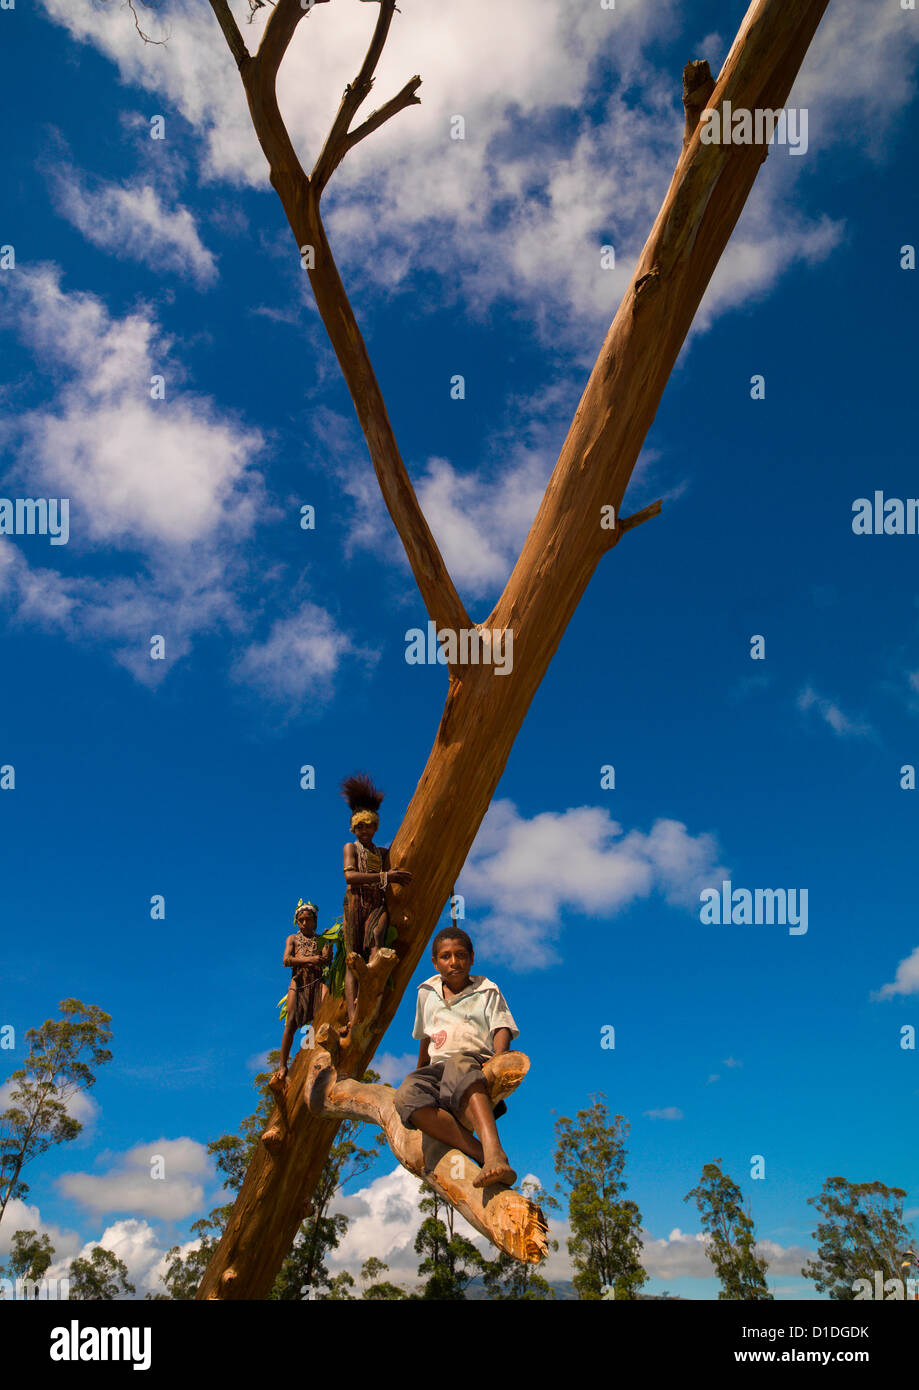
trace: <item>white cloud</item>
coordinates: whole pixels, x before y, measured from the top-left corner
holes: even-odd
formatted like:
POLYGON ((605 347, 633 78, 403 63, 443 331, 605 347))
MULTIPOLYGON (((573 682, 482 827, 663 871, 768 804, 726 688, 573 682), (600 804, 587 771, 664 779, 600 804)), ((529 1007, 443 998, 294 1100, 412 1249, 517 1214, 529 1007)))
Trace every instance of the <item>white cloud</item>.
POLYGON ((73 1173, 62 1175, 57 1181, 60 1191, 94 1212, 132 1211, 141 1215, 166 1220, 181 1220, 200 1210, 204 1201, 203 1180, 210 1174, 210 1163, 205 1146, 188 1138, 168 1140, 162 1138, 148 1144, 138 1145, 128 1151, 105 1174, 73 1173), (162 1169, 164 1177, 153 1176, 162 1169))
POLYGON ((760 1238, 756 1242, 755 1253, 767 1259, 769 1266, 766 1277, 774 1277, 780 1274, 791 1274, 800 1275, 804 1264, 815 1257, 815 1251, 806 1247, 794 1246, 784 1247, 774 1241, 760 1238))
POLYGON ((641 1263, 649 1275, 666 1280, 682 1277, 711 1277, 713 1270, 705 1252, 705 1236, 701 1232, 693 1234, 684 1233, 678 1227, 673 1229, 667 1237, 655 1238, 642 1231, 643 1248, 641 1256, 641 1263))
POLYGON ((653 1119, 659 1119, 669 1121, 676 1121, 684 1118, 684 1112, 677 1107, 671 1106, 659 1109, 651 1109, 643 1112, 644 1116, 653 1119))
POLYGON ((377 660, 378 652, 356 647, 325 610, 310 602, 305 602, 295 614, 275 621, 266 640, 250 644, 233 668, 234 678, 277 701, 294 705, 308 697, 314 709, 324 704, 331 698, 335 678, 345 657, 358 656, 370 665, 377 660))
POLYGON ((372 1067, 379 1075, 382 1082, 398 1086, 408 1073, 417 1068, 418 1058, 417 1052, 398 1055, 387 1052, 375 1057, 372 1063, 372 1067))
POLYGON ((540 504, 551 469, 543 458, 528 452, 494 477, 458 473, 446 459, 431 458, 416 485, 419 501, 453 579, 476 598, 504 586, 540 504))
MULTIPOLYGON (((330 1268, 337 1270, 347 1268, 356 1278, 363 1261, 375 1255, 389 1265, 390 1276, 394 1282, 417 1281, 417 1268, 420 1257, 414 1252, 413 1245, 422 1218, 419 1210, 420 1180, 401 1167, 396 1167, 390 1173, 376 1178, 366 1187, 336 1200, 334 1209, 350 1217, 350 1225, 338 1248, 329 1257, 330 1268)), ((457 1214, 457 1229, 470 1239, 479 1237, 462 1217, 457 1214)))
MULTIPOLYGON (((683 1277, 700 1278, 715 1278, 714 1269, 706 1254, 707 1237, 703 1232, 685 1233, 677 1227, 665 1238, 655 1238, 646 1232, 641 1232, 644 1243, 641 1260, 649 1275, 664 1280, 672 1280, 683 1277)), ((769 1263, 767 1279, 779 1274, 799 1274, 802 1265, 814 1253, 801 1246, 784 1247, 771 1240, 757 1240, 756 1253, 765 1256, 769 1263)))
MULTIPOLYGON (((389 1265, 389 1275, 383 1276, 412 1291, 422 1280, 417 1271, 421 1257, 414 1251, 414 1243, 422 1218, 419 1206, 421 1196, 419 1179, 400 1166, 374 1180, 368 1186, 335 1201, 334 1210, 348 1216, 351 1223, 338 1248, 328 1256, 331 1271, 346 1269, 357 1279, 362 1263, 374 1255, 389 1265)), ((570 1279, 570 1265, 565 1249, 566 1225, 549 1219, 550 1236, 559 1240, 561 1252, 550 1256, 542 1270, 547 1278, 570 1279)), ((473 1242, 487 1258, 494 1258, 494 1247, 457 1212, 454 1219, 456 1232, 473 1242)), ((538 1182, 534 1175, 528 1174, 522 1181, 538 1182)))
POLYGON ((58 271, 46 266, 5 277, 6 298, 22 336, 45 364, 56 363, 64 375, 54 407, 31 411, 19 419, 33 487, 38 480, 54 495, 71 499, 71 541, 105 542, 147 549, 157 546, 181 546, 208 538, 221 526, 237 536, 250 532, 259 506, 261 479, 250 465, 263 443, 259 434, 221 416, 211 399, 177 388, 183 372, 151 313, 141 310, 115 320, 97 295, 62 290, 58 271), (169 403, 151 398, 151 376, 163 375, 169 403))
MULTIPOLYGON (((2 278, 5 298, 19 332, 46 371, 53 367, 62 377, 53 404, 27 412, 4 427, 19 456, 4 486, 27 485, 30 494, 70 498, 70 548, 87 561, 95 549, 124 553, 123 569, 97 576, 28 563, 23 548, 0 538, 0 588, 17 620, 63 632, 75 641, 88 637, 113 646, 115 658, 140 680, 153 685, 190 649, 198 635, 228 629, 238 635, 253 624, 251 563, 242 554, 258 523, 277 515, 265 500, 264 481, 254 462, 265 446, 261 436, 221 410, 207 397, 181 388, 182 370, 174 346, 146 308, 116 319, 96 294, 63 291, 58 270, 46 265, 2 278), (167 401, 150 398, 150 378, 165 375, 167 401), (150 638, 165 637, 165 660, 150 660, 150 638)), ((353 656, 372 661, 374 654, 357 649, 322 609, 310 603, 276 622, 267 639, 250 647, 237 662, 236 677, 284 701, 311 691, 327 700, 342 659, 353 656)), ((278 580, 277 573, 259 577, 269 584, 278 580)))
POLYGON ((882 986, 880 990, 873 994, 872 999, 881 1000, 901 995, 919 994, 919 945, 909 955, 898 964, 894 980, 882 986))
MULTIPOLYGON (((99 1239, 86 1242, 79 1252, 79 1258, 89 1258, 97 1245, 109 1251, 125 1264, 127 1271, 127 1281, 135 1285, 135 1298, 142 1298, 145 1291, 159 1286, 159 1273, 164 1264, 164 1253, 155 1231, 146 1221, 134 1219, 118 1220, 106 1227, 99 1239)), ((66 1274, 66 1269, 62 1267, 60 1272, 66 1274)))
POLYGON ((242 621, 230 556, 207 556, 203 547, 197 561, 192 553, 175 552, 161 560, 154 558, 146 571, 130 575, 115 575, 103 580, 83 575, 63 575, 54 570, 31 567, 19 549, 9 541, 0 540, 0 591, 4 592, 17 621, 63 633, 72 640, 94 639, 110 647, 115 660, 145 684, 155 685, 191 648, 195 636, 225 626, 236 626, 242 621), (150 657, 150 638, 155 634, 166 636, 166 659, 154 662, 150 657))
POLYGON ((138 182, 119 184, 100 181, 90 182, 71 165, 53 169, 51 175, 56 207, 92 244, 121 258, 139 261, 160 272, 190 277, 200 288, 213 284, 217 277, 216 259, 201 241, 194 217, 187 208, 166 206, 153 184, 138 182))
POLYGON ((824 215, 814 224, 790 207, 784 208, 778 200, 774 183, 757 181, 737 228, 720 259, 693 323, 693 332, 705 331, 724 312, 748 302, 761 300, 773 289, 785 271, 797 262, 811 267, 826 259, 843 240, 844 225, 824 215))
MULTIPOLYGON (((554 0, 467 0, 459 8, 433 0, 408 0, 394 22, 367 111, 394 93, 417 71, 423 76, 422 104, 402 113, 353 150, 336 175, 328 213, 332 241, 352 278, 393 289, 422 266, 442 276, 437 298, 460 291, 474 313, 509 299, 525 309, 548 342, 583 346, 584 329, 607 326, 666 190, 681 144, 680 74, 659 67, 648 49, 684 33, 680 7, 660 0, 624 0, 611 11, 595 5, 561 9, 554 0), (615 271, 600 269, 599 247, 611 241, 618 255, 615 271), (465 140, 450 139, 450 121, 458 113, 466 120, 465 140)), ((811 221, 795 206, 798 169, 835 142, 862 145, 862 124, 850 121, 853 72, 876 129, 886 128, 912 92, 909 28, 891 11, 881 24, 855 0, 840 0, 817 37, 795 92, 821 114, 807 159, 770 158, 728 256, 709 289, 699 327, 725 309, 765 293, 796 260, 814 264, 837 246, 842 228, 824 218, 811 221)), ((253 134, 239 77, 208 7, 190 11, 177 0, 162 7, 171 37, 164 49, 141 44, 128 17, 86 0, 42 0, 49 15, 117 63, 121 77, 173 102, 203 137, 202 178, 266 188, 266 164, 253 134)), ((360 64, 373 24, 373 7, 353 1, 318 8, 302 23, 280 71, 279 101, 307 169, 311 166, 345 86, 360 64)), ((697 55, 719 59, 722 39, 709 34, 697 55)), ((257 44, 266 11, 242 31, 251 48, 257 44)))
POLYGON ((909 106, 916 92, 915 56, 919 35, 912 16, 895 4, 867 9, 861 0, 833 0, 822 20, 788 104, 809 108, 810 141, 819 148, 840 142, 855 145, 879 158, 894 119, 909 106), (853 109, 859 112, 858 122, 852 123, 853 109))
MULTIPOLYGON (((475 600, 502 589, 537 511, 552 469, 560 440, 558 418, 569 413, 577 399, 577 390, 568 380, 562 379, 528 397, 512 397, 507 404, 512 426, 490 438, 487 458, 479 470, 462 472, 447 458, 429 457, 422 462, 407 461, 418 500, 457 589, 475 600)), ((355 506, 345 534, 346 555, 362 547, 386 558, 408 576, 408 562, 388 515, 373 470, 366 461, 366 448, 353 420, 320 406, 311 419, 312 430, 326 454, 338 486, 355 506)))
POLYGON ((711 834, 690 835, 683 823, 659 818, 648 833, 635 830, 627 832, 603 808, 587 806, 522 818, 510 800, 495 800, 484 819, 457 886, 469 902, 486 905, 488 916, 475 923, 476 940, 483 954, 504 959, 518 969, 539 969, 556 962, 561 913, 565 908, 608 919, 656 890, 673 906, 695 907, 701 887, 728 872, 717 861, 717 843, 711 834))
POLYGON ((798 710, 805 711, 815 708, 824 721, 839 737, 875 737, 874 731, 869 724, 850 719, 835 702, 817 694, 812 687, 808 686, 801 691, 797 698, 798 710))
POLYGON ((50 1238, 57 1260, 66 1259, 77 1253, 82 1241, 76 1233, 43 1221, 38 1206, 26 1203, 20 1199, 10 1199, 5 1209, 3 1221, 0 1225, 0 1257, 6 1257, 10 1254, 14 1234, 21 1230, 45 1234, 50 1238))

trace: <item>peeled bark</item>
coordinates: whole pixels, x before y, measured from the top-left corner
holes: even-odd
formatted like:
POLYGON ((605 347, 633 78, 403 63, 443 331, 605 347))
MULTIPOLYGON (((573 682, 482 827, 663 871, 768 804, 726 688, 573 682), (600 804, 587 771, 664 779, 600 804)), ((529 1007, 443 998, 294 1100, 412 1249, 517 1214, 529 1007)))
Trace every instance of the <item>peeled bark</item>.
MULTIPOLYGON (((370 1063, 420 960, 483 819, 527 710, 597 564, 629 528, 656 512, 654 507, 621 521, 612 533, 600 526, 604 506, 620 507, 641 447, 688 329, 766 155, 765 147, 703 144, 699 136, 699 102, 750 109, 783 107, 828 0, 753 0, 710 97, 705 73, 693 64, 685 76, 686 136, 668 192, 584 391, 539 511, 506 588, 482 628, 514 631, 513 673, 497 677, 489 666, 451 664, 445 708, 428 761, 391 848, 392 862, 413 871, 413 883, 390 890, 390 918, 398 930, 388 989, 362 988, 358 1019, 339 1063, 340 1075, 360 1076, 370 1063)), ((278 64, 303 13, 297 0, 278 0, 256 57, 235 52, 256 130, 298 246, 313 245, 317 266, 309 274, 321 315, 350 390, 380 485, 431 618, 454 631, 471 625, 430 534, 398 452, 378 384, 329 248, 319 213, 319 194, 296 158, 278 111, 274 88, 278 64)), ((198 1298, 264 1298, 296 1233, 304 1207, 334 1138, 335 1120, 311 1114, 302 1090, 312 1059, 301 1052, 291 1068, 284 1119, 290 1139, 277 1157, 260 1145, 198 1293, 198 1298)), ((343 1022, 340 1003, 327 1000, 318 1022, 343 1022)), ((210 0, 226 33, 225 0, 210 0)), ((380 23, 391 17, 392 0, 382 0, 380 23)))

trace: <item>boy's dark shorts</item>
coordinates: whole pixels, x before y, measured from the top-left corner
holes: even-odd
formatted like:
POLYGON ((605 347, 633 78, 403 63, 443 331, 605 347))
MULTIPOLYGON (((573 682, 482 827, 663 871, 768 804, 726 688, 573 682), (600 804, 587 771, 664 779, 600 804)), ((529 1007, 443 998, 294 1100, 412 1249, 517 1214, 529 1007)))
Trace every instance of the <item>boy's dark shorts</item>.
MULTIPOLYGON (((476 1083, 487 1084, 481 1068, 481 1062, 487 1059, 485 1054, 457 1054, 448 1059, 417 1069, 408 1075, 397 1090, 394 1102, 395 1108, 404 1126, 415 1129, 411 1119, 414 1112, 421 1108, 433 1106, 449 1110, 457 1117, 468 1090, 476 1083)), ((496 1116, 505 1113, 506 1107, 500 1101, 494 1112, 496 1116)))

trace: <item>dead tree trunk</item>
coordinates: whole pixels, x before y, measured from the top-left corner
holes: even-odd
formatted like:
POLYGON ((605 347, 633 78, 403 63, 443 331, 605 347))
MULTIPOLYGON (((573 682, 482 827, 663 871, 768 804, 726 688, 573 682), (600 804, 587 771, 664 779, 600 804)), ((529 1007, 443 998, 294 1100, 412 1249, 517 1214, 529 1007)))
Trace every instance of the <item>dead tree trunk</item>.
MULTIPOLYGON (((659 503, 605 531, 602 508, 613 505, 617 519, 631 473, 690 324, 767 153, 767 147, 701 143, 698 118, 704 106, 775 110, 783 107, 828 0, 753 0, 712 92, 708 70, 692 63, 683 75, 687 130, 671 185, 585 389, 539 510, 506 588, 482 628, 514 631, 514 671, 499 678, 488 665, 451 664, 445 708, 430 756, 392 846, 393 860, 414 872, 413 884, 391 890, 390 914, 399 931, 394 960, 386 965, 394 989, 362 987, 359 1014, 338 1066, 342 1075, 362 1075, 393 1017, 478 831, 526 712, 595 568, 626 531, 659 511, 659 503)), ((316 301, 349 388, 383 495, 432 620, 453 632, 472 626, 424 519, 396 445, 378 383, 328 246, 318 207, 323 187, 349 148, 417 98, 418 77, 353 131, 350 124, 367 95, 395 8, 394 0, 381 0, 378 23, 361 72, 347 91, 312 175, 301 168, 278 110, 274 86, 279 65, 305 11, 298 0, 277 0, 256 55, 249 54, 225 0, 209 0, 240 70, 254 125, 298 247, 313 246, 316 267, 309 272, 316 301)), ((201 1298, 264 1298, 290 1245, 335 1134, 335 1120, 311 1114, 303 1088, 313 1058, 301 1052, 291 1068, 286 1097, 270 1123, 283 1131, 275 1149, 260 1145, 197 1295, 201 1298)), ((341 1004, 328 1000, 318 1022, 341 1022, 341 1004)))

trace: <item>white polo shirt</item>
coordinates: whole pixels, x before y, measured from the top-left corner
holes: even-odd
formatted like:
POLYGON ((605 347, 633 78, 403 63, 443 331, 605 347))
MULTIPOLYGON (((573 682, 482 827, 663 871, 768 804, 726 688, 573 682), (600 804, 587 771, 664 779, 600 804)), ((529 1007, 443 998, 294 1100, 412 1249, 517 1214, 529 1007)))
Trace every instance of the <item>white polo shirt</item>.
POLYGON ((444 1000, 442 976, 436 974, 419 985, 416 1016, 413 1037, 419 1040, 429 1038, 429 1057, 431 1063, 443 1061, 458 1053, 494 1054, 494 1033, 501 1028, 510 1029, 512 1039, 520 1033, 498 987, 484 976, 471 976, 467 988, 448 1002, 444 1000))

